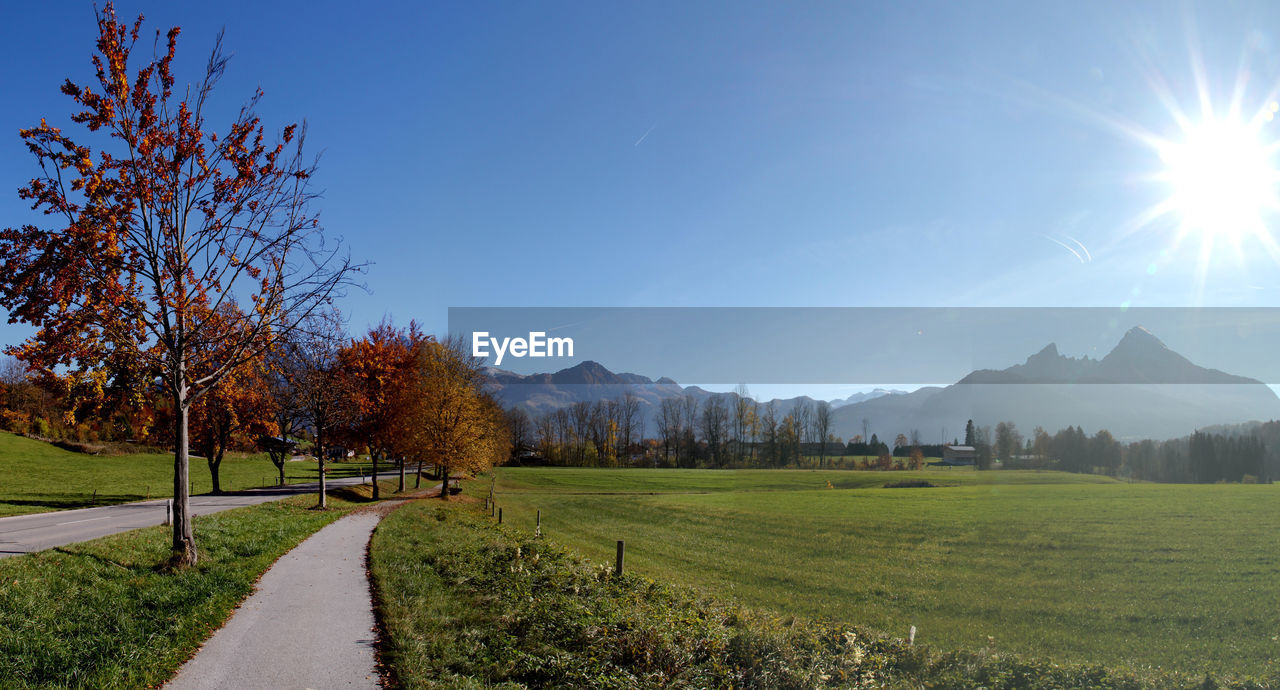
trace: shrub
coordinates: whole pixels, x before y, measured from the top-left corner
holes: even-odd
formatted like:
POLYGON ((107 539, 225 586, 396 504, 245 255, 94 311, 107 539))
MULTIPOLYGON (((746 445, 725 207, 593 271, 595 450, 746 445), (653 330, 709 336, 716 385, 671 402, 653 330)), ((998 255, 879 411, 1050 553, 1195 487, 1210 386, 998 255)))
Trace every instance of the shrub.
POLYGON ((0 427, 13 433, 25 435, 30 432, 31 425, 30 418, 27 414, 16 410, 5 410, 0 413, 0 427))
POLYGON ((36 417, 32 424, 32 431, 35 435, 45 437, 51 437, 53 432, 49 421, 43 417, 36 417))

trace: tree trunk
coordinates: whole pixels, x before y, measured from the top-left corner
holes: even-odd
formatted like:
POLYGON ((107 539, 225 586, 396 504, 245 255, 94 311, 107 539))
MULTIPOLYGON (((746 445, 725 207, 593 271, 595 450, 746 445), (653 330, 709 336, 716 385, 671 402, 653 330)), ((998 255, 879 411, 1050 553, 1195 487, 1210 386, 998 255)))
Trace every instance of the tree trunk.
POLYGON ((448 500, 449 492, 449 474, 447 466, 438 465, 436 466, 442 470, 442 479, 441 488, 439 496, 440 500, 448 500))
POLYGON ((174 477, 173 538, 170 565, 175 568, 183 568, 195 565, 197 561, 197 551, 193 534, 189 501, 189 462, 188 435, 189 403, 183 399, 184 395, 180 393, 174 396, 175 410, 175 454, 174 477))
POLYGON ((326 484, 325 450, 322 445, 317 444, 319 477, 318 488, 318 502, 317 507, 323 509, 327 509, 326 484))
POLYGON ((421 479, 423 468, 423 461, 419 459, 415 478, 415 489, 420 488, 421 479))
POLYGON ((379 500, 378 469, 378 464, 379 454, 375 451, 371 451, 372 471, 372 475, 371 479, 372 483, 372 500, 379 500))
POLYGON ((283 454, 281 454, 281 460, 278 462, 274 462, 278 470, 279 476, 279 486, 285 486, 285 460, 283 454))
POLYGON ((221 494, 219 471, 221 461, 221 457, 215 460, 211 457, 207 459, 211 475, 212 487, 211 494, 216 495, 221 494))
POLYGON ((406 465, 405 460, 402 456, 399 460, 399 484, 397 493, 403 493, 406 488, 406 465))

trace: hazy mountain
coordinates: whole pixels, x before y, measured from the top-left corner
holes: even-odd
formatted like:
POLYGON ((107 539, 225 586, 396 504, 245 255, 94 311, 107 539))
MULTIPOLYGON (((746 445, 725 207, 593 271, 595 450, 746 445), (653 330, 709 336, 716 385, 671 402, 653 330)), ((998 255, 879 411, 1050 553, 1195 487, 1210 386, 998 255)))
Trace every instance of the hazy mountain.
POLYGON ((1053 433, 1064 426, 1080 426, 1089 433, 1105 428, 1121 439, 1181 437, 1203 426, 1280 418, 1280 398, 1267 386, 1256 380, 1201 367, 1174 352, 1147 330, 1134 327, 1102 360, 1062 356, 1052 343, 1020 364, 1001 370, 977 370, 950 387, 926 389, 885 403, 874 400, 839 408, 833 415, 834 432, 846 437, 861 432, 862 419, 869 419, 872 429, 882 437, 917 429, 925 440, 962 437, 964 425, 970 419, 980 426, 1012 420, 1025 435, 1038 425, 1053 433))
MULTIPOLYGON (((1012 420, 1025 435, 1039 425, 1052 433, 1065 426, 1080 426, 1089 434, 1105 428, 1121 439, 1180 437, 1205 426, 1280 418, 1280 400, 1269 387, 1256 380, 1201 367, 1174 352, 1144 328, 1134 328, 1102 359, 1064 357, 1053 343, 1008 369, 973 371, 951 386, 922 388, 909 393, 881 388, 832 402, 833 433, 846 439, 863 432, 863 419, 882 440, 917 430, 926 442, 949 441, 962 436, 967 419, 981 426, 1012 420)), ((663 399, 691 395, 701 403, 712 396, 736 397, 731 393, 713 393, 695 386, 683 387, 666 377, 655 380, 635 373, 613 373, 599 363, 588 361, 552 374, 521 375, 491 367, 487 371, 495 395, 508 407, 519 406, 536 415, 580 402, 615 399, 629 392, 639 397, 647 435, 655 434, 657 412, 663 399)), ((780 419, 802 401, 814 404, 814 398, 801 397, 772 400, 780 419)))
POLYGON ((877 388, 869 392, 861 392, 855 393, 844 399, 832 400, 830 403, 833 409, 844 406, 878 398, 888 395, 899 395, 906 394, 907 391, 892 389, 877 388))
POLYGON ((1024 363, 1001 370, 978 370, 959 380, 961 384, 1051 383, 1158 384, 1258 384, 1257 380, 1200 367, 1170 349, 1154 335, 1142 327, 1134 327, 1127 332, 1113 350, 1101 360, 1093 360, 1087 357, 1076 359, 1059 354, 1056 345, 1051 343, 1024 363))
MULTIPOLYGON (((701 404, 710 397, 724 397, 732 401, 738 397, 733 393, 715 393, 696 386, 681 386, 666 376, 655 380, 634 373, 613 373, 597 362, 588 361, 553 373, 524 375, 488 366, 485 372, 490 381, 489 388, 504 406, 522 408, 534 415, 569 407, 575 403, 617 399, 630 392, 639 398, 647 434, 656 433, 656 419, 662 400, 691 395, 701 404)), ((803 401, 813 406, 817 401, 808 395, 772 400, 779 420, 803 401)), ((878 389, 872 392, 855 394, 844 400, 831 403, 834 409, 838 403, 846 405, 865 400, 901 395, 902 391, 878 389)))

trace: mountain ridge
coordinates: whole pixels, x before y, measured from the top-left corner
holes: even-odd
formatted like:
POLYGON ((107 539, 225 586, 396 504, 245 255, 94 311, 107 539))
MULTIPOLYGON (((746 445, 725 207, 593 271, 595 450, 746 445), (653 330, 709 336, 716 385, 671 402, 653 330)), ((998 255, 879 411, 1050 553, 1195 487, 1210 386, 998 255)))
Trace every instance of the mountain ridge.
MULTIPOLYGON (((1135 325, 1102 359, 1064 356, 1052 342, 1022 362, 1003 369, 977 369, 946 387, 925 387, 909 392, 881 388, 832 401, 832 433, 847 438, 863 431, 863 419, 882 438, 919 430, 924 438, 946 442, 957 436, 970 418, 981 426, 1010 420, 1028 432, 1037 425, 1053 431, 1066 426, 1081 426, 1091 431, 1106 428, 1119 438, 1175 438, 1204 426, 1280 417, 1280 398, 1259 380, 1198 366, 1173 350, 1147 329, 1135 325)), ((662 399, 692 395, 700 404, 718 395, 736 401, 736 394, 710 392, 696 386, 682 386, 668 376, 654 380, 639 374, 611 372, 599 362, 585 361, 553 373, 524 375, 487 367, 491 389, 503 404, 538 414, 569 406, 576 402, 615 399, 630 392, 640 400, 646 424, 654 424, 662 399)), ((801 404, 818 402, 804 395, 771 401, 780 419, 801 404)))

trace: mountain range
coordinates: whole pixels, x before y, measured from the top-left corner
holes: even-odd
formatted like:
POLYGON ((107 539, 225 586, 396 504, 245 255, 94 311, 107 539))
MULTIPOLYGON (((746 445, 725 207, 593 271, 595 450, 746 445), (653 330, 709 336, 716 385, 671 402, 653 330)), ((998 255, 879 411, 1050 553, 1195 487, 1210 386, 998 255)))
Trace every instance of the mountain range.
MULTIPOLYGON (((1020 363, 1001 370, 977 369, 946 387, 926 387, 910 392, 881 389, 832 402, 832 433, 847 439, 862 432, 864 423, 883 440, 916 430, 925 442, 948 441, 960 436, 968 419, 980 426, 1011 420, 1026 434, 1038 425, 1052 433, 1065 426, 1081 426, 1088 434, 1104 428, 1122 440, 1175 438, 1205 426, 1280 418, 1280 399, 1268 386, 1257 380, 1196 365, 1174 351, 1146 329, 1135 327, 1102 359, 1064 357, 1052 343, 1020 363)), ((613 373, 599 363, 588 361, 554 373, 522 375, 494 368, 486 369, 492 392, 507 407, 520 407, 535 415, 585 401, 616 399, 629 392, 639 397, 648 435, 656 431, 656 414, 664 398, 692 395, 701 403, 712 396, 736 397, 734 393, 714 393, 695 386, 681 386, 669 378, 652 379, 633 373, 613 373)), ((802 402, 816 402, 808 396, 774 400, 779 419, 802 402)))

